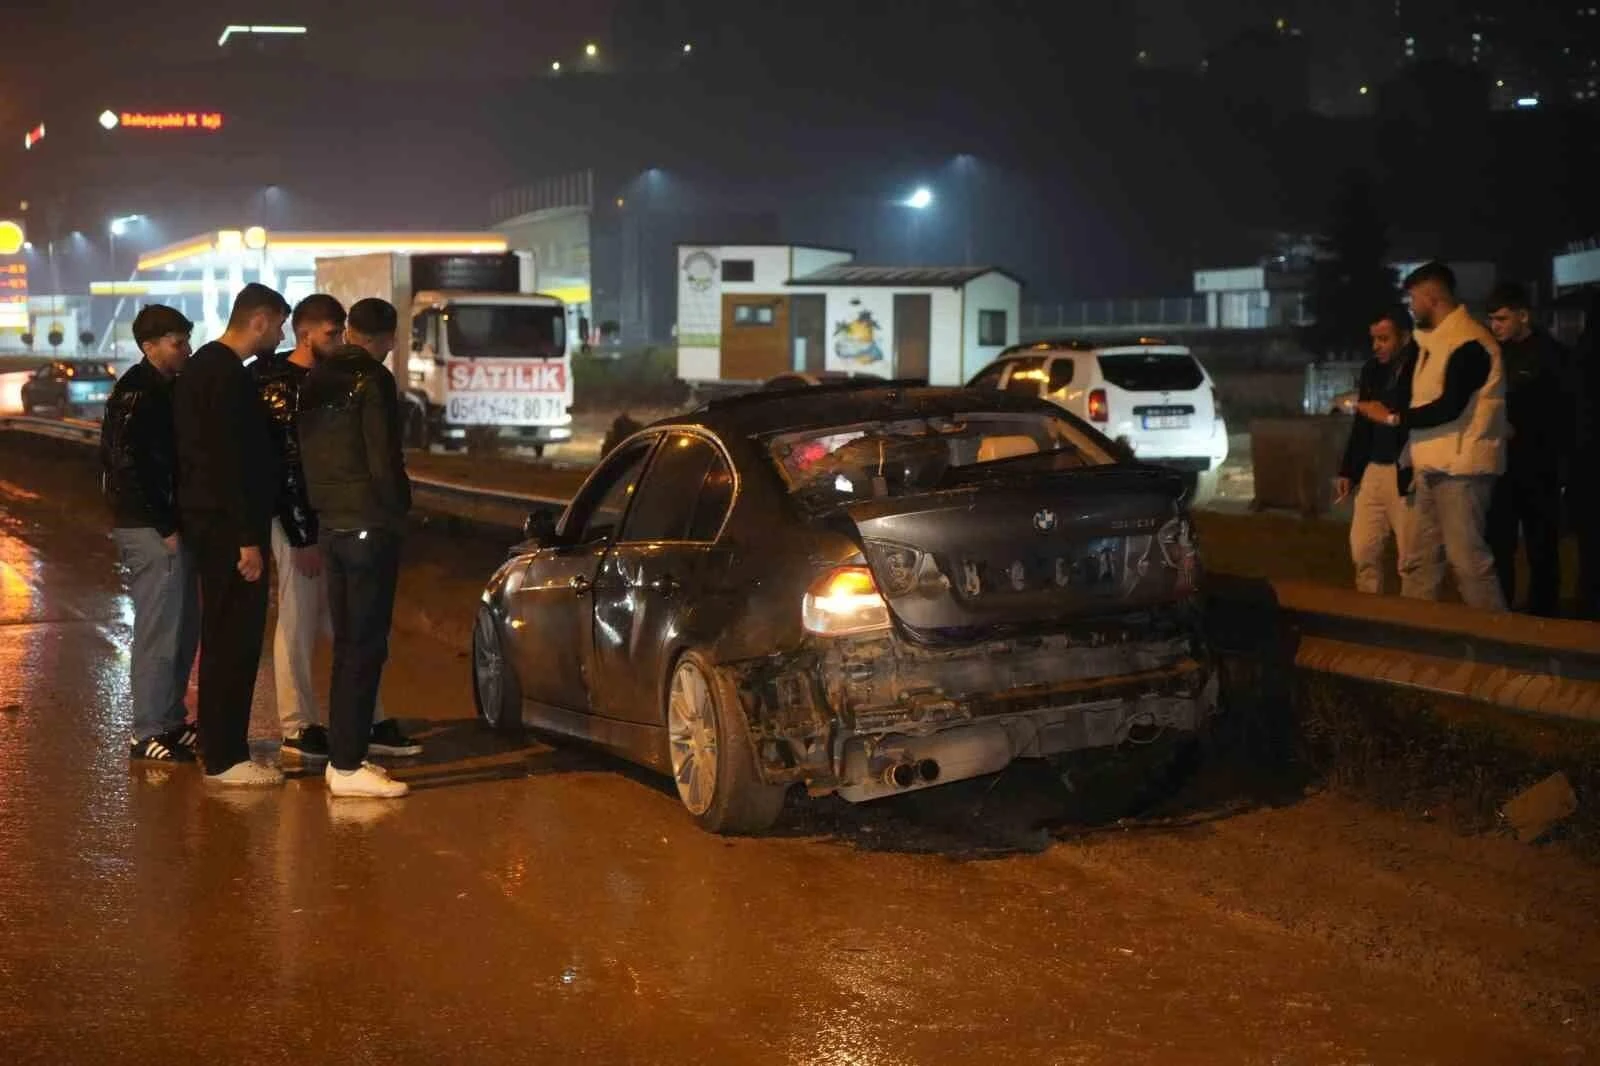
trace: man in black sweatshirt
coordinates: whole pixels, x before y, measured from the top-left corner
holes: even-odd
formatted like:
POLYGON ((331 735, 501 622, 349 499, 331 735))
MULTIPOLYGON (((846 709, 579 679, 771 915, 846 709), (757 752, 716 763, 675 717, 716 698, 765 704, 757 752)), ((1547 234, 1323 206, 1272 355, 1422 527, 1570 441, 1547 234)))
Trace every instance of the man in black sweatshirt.
POLYGON ((396 380, 383 363, 396 342, 397 312, 383 300, 362 299, 349 309, 344 346, 312 369, 301 389, 298 425, 302 459, 312 506, 317 512, 328 568, 327 578, 334 633, 334 657, 330 712, 330 761, 324 773, 332 796, 399 798, 409 787, 367 760, 378 688, 386 657, 400 564, 400 545, 412 496, 402 454, 400 413, 396 380))
POLYGON ((1556 340, 1532 323, 1530 302, 1525 287, 1510 282, 1496 288, 1488 304, 1490 329, 1501 346, 1506 382, 1506 411, 1512 434, 1508 443, 1506 471, 1496 485, 1488 520, 1488 538, 1507 605, 1514 604, 1517 546, 1520 537, 1527 554, 1530 578, 1527 612, 1551 618, 1558 614, 1560 587, 1559 552, 1561 509, 1561 470, 1571 444, 1573 401, 1567 390, 1567 352, 1556 340))
POLYGON ((129 758, 136 761, 193 762, 197 733, 186 724, 184 702, 199 640, 199 600, 192 555, 180 536, 176 490, 177 468, 172 395, 174 383, 189 358, 192 323, 178 311, 165 305, 148 305, 136 315, 131 330, 144 359, 121 375, 107 404, 101 430, 102 485, 113 518, 113 534, 126 575, 135 615, 130 665, 134 728, 129 758))
POLYGON ((199 689, 200 746, 208 784, 244 787, 282 784, 281 771, 250 760, 248 732, 256 675, 262 650, 268 598, 264 558, 279 481, 269 418, 246 362, 276 349, 289 308, 280 293, 254 282, 239 292, 223 335, 195 351, 174 392, 179 466, 178 494, 184 531, 198 565, 202 602, 202 632, 199 689))
MULTIPOLYGON (((1357 591, 1377 594, 1385 591, 1381 562, 1387 538, 1394 535, 1400 559, 1406 556, 1410 523, 1409 472, 1398 465, 1406 440, 1405 428, 1380 424, 1358 417, 1353 422, 1338 477, 1338 502, 1356 490, 1350 537, 1357 591)), ((1369 329, 1374 355, 1362 369, 1359 384, 1359 401, 1378 401, 1391 410, 1404 411, 1410 406, 1411 385, 1417 350, 1412 337, 1413 322, 1410 313, 1401 306, 1386 311, 1369 329)))

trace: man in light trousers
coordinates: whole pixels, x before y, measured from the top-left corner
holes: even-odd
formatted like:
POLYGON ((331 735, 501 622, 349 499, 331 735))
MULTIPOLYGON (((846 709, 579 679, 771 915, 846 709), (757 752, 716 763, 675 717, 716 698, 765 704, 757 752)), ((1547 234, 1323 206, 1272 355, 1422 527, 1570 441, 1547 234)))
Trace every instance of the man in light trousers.
POLYGON ((1413 598, 1437 600, 1447 562, 1464 603, 1485 610, 1504 611, 1506 607, 1493 556, 1486 539, 1488 511, 1495 483, 1504 470, 1509 429, 1505 408, 1505 385, 1499 346, 1487 329, 1473 319, 1457 298, 1454 274, 1447 265, 1433 261, 1415 270, 1404 282, 1418 330, 1419 355, 1413 378, 1410 409, 1395 411, 1378 400, 1360 403, 1358 412, 1376 424, 1407 429, 1409 461, 1415 472, 1415 494, 1410 548, 1401 564, 1402 594, 1413 598))
MULTIPOLYGON (((1355 418, 1340 468, 1336 502, 1342 502, 1354 490, 1356 494, 1351 524, 1350 539, 1357 591, 1378 595, 1384 591, 1383 554, 1389 536, 1395 537, 1399 561, 1407 558, 1411 523, 1410 470, 1398 464, 1406 443, 1406 430, 1355 418)), ((1412 317, 1402 306, 1388 310, 1369 327, 1373 356, 1360 373, 1359 400, 1377 400, 1393 411, 1408 409, 1417 348, 1412 339, 1412 317)))
MULTIPOLYGON (((330 294, 314 294, 298 302, 290 318, 296 348, 261 361, 255 371, 263 401, 271 417, 283 474, 271 534, 277 584, 278 608, 273 647, 275 690, 284 756, 321 764, 329 758, 329 740, 312 683, 313 654, 319 637, 332 637, 332 621, 319 525, 309 499, 296 426, 301 388, 312 368, 341 348, 346 321, 345 308, 330 294)), ((420 754, 422 748, 386 719, 380 697, 375 708, 371 750, 381 755, 410 756, 420 754)))
POLYGON ((181 534, 175 488, 177 471, 172 399, 173 383, 189 359, 192 322, 172 307, 150 304, 137 314, 131 327, 143 359, 120 377, 108 402, 101 429, 102 486, 113 517, 113 535, 127 576, 134 617, 130 680, 133 703, 133 733, 129 758, 136 762, 194 762, 197 733, 185 720, 184 699, 196 657, 200 628, 197 572, 181 534))

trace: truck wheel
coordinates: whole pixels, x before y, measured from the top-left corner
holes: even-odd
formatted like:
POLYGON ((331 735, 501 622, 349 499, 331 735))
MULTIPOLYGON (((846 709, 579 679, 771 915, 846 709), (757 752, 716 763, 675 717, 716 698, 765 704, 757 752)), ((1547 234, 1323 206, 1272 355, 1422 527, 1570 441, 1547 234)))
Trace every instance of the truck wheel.
POLYGON ((668 685, 665 713, 672 775, 681 801, 700 827, 720 835, 757 834, 770 828, 780 816, 787 790, 783 785, 769 785, 761 779, 747 724, 733 685, 698 652, 688 652, 677 662, 668 685))
POLYGON ((425 412, 415 404, 407 404, 405 410, 403 437, 405 447, 416 450, 427 450, 429 445, 427 420, 425 412))

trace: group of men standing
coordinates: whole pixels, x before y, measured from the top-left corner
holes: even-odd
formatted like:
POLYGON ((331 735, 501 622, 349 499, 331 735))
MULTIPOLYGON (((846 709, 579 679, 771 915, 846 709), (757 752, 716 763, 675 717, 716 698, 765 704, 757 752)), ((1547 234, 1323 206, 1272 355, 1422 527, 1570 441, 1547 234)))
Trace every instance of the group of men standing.
MULTIPOLYGON (((1518 544, 1526 551, 1529 575, 1526 611, 1551 618, 1559 613, 1563 485, 1573 472, 1593 468, 1595 444, 1583 428, 1594 416, 1582 399, 1596 388, 1596 369, 1574 361, 1556 341, 1534 324, 1526 289, 1502 284, 1490 297, 1487 329, 1458 300, 1453 272, 1442 263, 1428 263, 1403 281, 1411 306, 1386 309, 1369 328, 1374 355, 1361 372, 1357 413, 1340 469, 1339 498, 1355 492, 1351 547, 1359 591, 1383 592, 1382 558, 1388 536, 1395 537, 1402 595, 1437 600, 1447 566, 1465 604, 1501 612, 1516 603, 1518 544)), ((1579 541, 1579 617, 1600 618, 1600 517, 1582 492, 1568 500, 1579 541)))
POLYGON ((268 551, 276 569, 279 604, 273 663, 284 756, 325 765, 324 776, 334 796, 399 797, 409 789, 367 758, 370 754, 417 755, 422 749, 381 713, 378 696, 398 578, 401 540, 411 495, 402 454, 397 389, 384 361, 394 346, 398 314, 385 300, 360 300, 347 312, 332 296, 317 294, 292 309, 278 292, 253 283, 239 292, 223 335, 190 354, 191 321, 170 306, 146 306, 132 326, 143 359, 118 379, 102 425, 103 480, 135 613, 131 674, 134 710, 133 761, 203 762, 206 782, 223 787, 272 786, 284 781, 281 769, 251 760, 247 736, 268 608, 268 551), (334 638, 328 728, 319 723, 310 662, 319 633, 334 638), (188 726, 183 702, 197 653, 200 659, 197 728, 188 726), (294 349, 277 354, 286 319, 294 330, 294 349))

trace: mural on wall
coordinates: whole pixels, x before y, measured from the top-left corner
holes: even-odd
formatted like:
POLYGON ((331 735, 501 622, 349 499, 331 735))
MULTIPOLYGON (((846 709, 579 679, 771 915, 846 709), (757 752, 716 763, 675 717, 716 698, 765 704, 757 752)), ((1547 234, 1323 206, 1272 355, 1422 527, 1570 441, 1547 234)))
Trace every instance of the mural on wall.
POLYGON ((886 357, 883 344, 884 330, 871 309, 860 306, 860 300, 851 300, 850 304, 855 316, 834 323, 833 350, 838 361, 860 367, 872 367, 885 361, 886 357))
POLYGON ((679 277, 678 341, 679 347, 716 349, 720 346, 721 318, 720 265, 717 257, 711 250, 703 248, 682 248, 680 252, 679 277))

